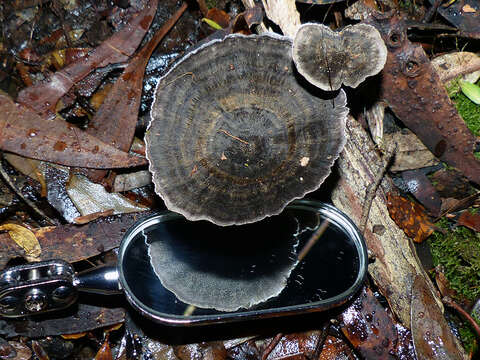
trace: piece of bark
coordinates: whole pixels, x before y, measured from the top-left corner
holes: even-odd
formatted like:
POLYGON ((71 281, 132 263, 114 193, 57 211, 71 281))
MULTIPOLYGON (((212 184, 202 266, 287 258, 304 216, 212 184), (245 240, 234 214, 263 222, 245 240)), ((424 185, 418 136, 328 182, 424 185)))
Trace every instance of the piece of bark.
MULTIPOLYGON (((364 235, 368 248, 375 257, 375 261, 369 265, 369 272, 381 292, 387 299, 393 312, 406 327, 410 328, 410 295, 414 277, 418 274, 427 277, 419 263, 414 252, 411 247, 411 241, 389 216, 386 201, 386 193, 393 189, 392 179, 386 174, 377 192, 372 204, 364 235), (382 232, 374 231, 374 227, 386 229, 382 232)), ((381 167, 383 163, 367 133, 353 118, 349 117, 347 121, 347 142, 338 162, 338 166, 340 178, 332 196, 333 203, 350 217, 356 224, 360 224, 365 196, 365 191, 381 167)), ((443 309, 441 301, 436 294, 432 291, 432 295, 439 307, 443 309)), ((430 283, 432 290, 434 285, 430 283)))
MULTIPOLYGON (((125 309, 121 307, 104 308, 97 306, 79 303, 56 316, 38 317, 30 317, 19 319, 0 320, 0 335, 10 338, 17 336, 25 336, 31 338, 42 338, 48 336, 55 336, 85 332, 123 322, 125 317, 125 309)), ((100 298, 99 304, 102 302, 100 298)))
POLYGON ((432 60, 432 65, 437 72, 442 82, 446 83, 459 77, 460 75, 465 80, 472 83, 476 83, 480 76, 480 56, 474 53, 461 51, 442 55, 437 57, 432 60))
MULTIPOLYGON (((152 213, 150 212, 142 212, 104 218, 98 220, 84 225, 65 225, 54 227, 45 227, 33 231, 40 244, 42 252, 38 260, 62 259, 68 262, 76 262, 94 256, 118 246, 128 228, 141 218, 152 213)), ((4 233, 0 235, 0 269, 3 269, 9 260, 13 258, 25 256, 25 252, 8 235, 4 233)))
POLYGON ((267 2, 266 0, 262 0, 265 11, 268 18, 279 26, 283 33, 283 34, 292 38, 294 37, 296 33, 298 28, 301 24, 300 19, 300 15, 296 8, 295 0, 270 0, 267 2))

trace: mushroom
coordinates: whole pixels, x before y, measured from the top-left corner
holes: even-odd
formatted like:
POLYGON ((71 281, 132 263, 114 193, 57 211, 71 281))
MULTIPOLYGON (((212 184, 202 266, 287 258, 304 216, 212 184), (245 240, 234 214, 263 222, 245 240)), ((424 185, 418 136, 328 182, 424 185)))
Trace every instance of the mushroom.
POLYGON ((325 91, 338 90, 343 84, 350 87, 355 88, 367 78, 380 72, 386 63, 387 49, 377 29, 370 25, 364 24, 348 25, 339 32, 335 32, 323 24, 306 23, 299 27, 293 43, 293 59, 298 70, 309 82, 325 91))
POLYGON ((304 80, 295 75, 291 55, 291 40, 285 37, 272 35, 247 36, 235 34, 220 40, 214 40, 189 53, 175 65, 158 83, 151 112, 151 119, 146 136, 146 152, 155 189, 170 210, 180 213, 190 220, 208 220, 219 225, 247 224, 280 213, 289 202, 319 188, 345 144, 345 124, 348 111, 345 93, 341 91, 330 97, 314 88, 307 89, 300 83, 304 80))
POLYGON ((220 311, 235 311, 241 308, 249 308, 280 294, 297 263, 296 248, 298 244, 298 222, 291 216, 282 214, 255 223, 237 227, 220 227, 206 221, 191 223, 183 219, 167 222, 149 238, 148 249, 151 265, 163 286, 174 294, 181 301, 200 308, 213 308, 220 311), (269 236, 264 236, 267 229, 269 236))

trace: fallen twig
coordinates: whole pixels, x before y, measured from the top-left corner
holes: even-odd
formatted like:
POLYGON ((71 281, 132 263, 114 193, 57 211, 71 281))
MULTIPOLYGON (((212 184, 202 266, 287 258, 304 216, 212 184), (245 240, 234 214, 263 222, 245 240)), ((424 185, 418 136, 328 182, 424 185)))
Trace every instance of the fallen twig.
POLYGON ((278 344, 283 336, 283 333, 278 333, 272 340, 265 349, 262 354, 261 360, 266 360, 272 351, 278 344))
POLYGON ((327 228, 329 224, 329 220, 324 220, 317 230, 314 232, 306 244, 302 249, 299 254, 297 258, 299 262, 303 260, 313 246, 323 234, 327 228))
POLYGON ((396 143, 388 149, 385 153, 384 157, 386 160, 381 170, 377 174, 374 180, 374 182, 367 187, 361 218, 360 225, 360 230, 363 236, 364 235, 369 215, 373 200, 375 198, 376 192, 386 172, 391 164, 395 154, 397 147, 396 143))
POLYGON ((451 298, 447 296, 446 296, 442 298, 442 302, 446 305, 454 309, 464 317, 470 324, 474 330, 478 338, 480 339, 480 326, 473 318, 473 317, 451 298))

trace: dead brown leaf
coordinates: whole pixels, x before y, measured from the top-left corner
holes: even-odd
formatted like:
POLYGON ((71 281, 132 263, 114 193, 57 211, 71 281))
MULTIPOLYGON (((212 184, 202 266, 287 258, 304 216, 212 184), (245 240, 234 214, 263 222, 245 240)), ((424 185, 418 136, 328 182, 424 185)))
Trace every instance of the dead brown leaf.
POLYGON ((30 230, 22 226, 15 224, 5 224, 0 226, 0 231, 7 231, 11 239, 24 250, 25 254, 25 258, 29 261, 38 261, 41 254, 41 247, 34 233, 30 230))
POLYGON ((480 214, 478 213, 473 213, 467 210, 467 211, 462 212, 457 221, 457 224, 460 225, 467 227, 477 232, 480 232, 480 214))
POLYGON ((230 17, 225 11, 217 9, 218 8, 210 8, 207 13, 206 18, 211 20, 223 28, 227 28, 229 26, 230 22, 230 17))
POLYGON ((372 291, 368 288, 364 288, 357 298, 340 316, 343 325, 341 329, 345 336, 360 354, 366 359, 387 358, 391 356, 402 359, 414 359, 411 333, 400 324, 396 322, 375 297, 372 291))
MULTIPOLYGON (((94 221, 84 225, 64 225, 53 227, 43 227, 33 231, 40 244, 42 251, 39 260, 46 260, 58 258, 70 262, 74 262, 86 259, 116 247, 119 245, 127 229, 142 217, 147 216, 152 213, 133 213, 109 217, 104 221, 94 221)), ((15 244, 10 240, 9 235, 0 233, 0 270, 4 267, 10 259, 23 256, 24 252, 15 244)))
POLYGON ((97 353, 94 359, 95 360, 113 360, 113 357, 112 352, 109 343, 108 335, 103 344, 97 353))
POLYGON ((34 340, 32 340, 32 348, 37 360, 49 360, 49 357, 47 353, 43 347, 42 347, 38 341, 34 340))
POLYGON ((32 356, 32 352, 29 347, 25 344, 18 341, 9 341, 9 344, 14 348, 16 352, 16 356, 12 359, 17 360, 30 360, 32 356))
POLYGON ((136 156, 132 156, 125 152, 120 151, 62 120, 57 119, 45 120, 31 110, 21 105, 14 103, 8 96, 0 94, 0 144, 0 149, 31 158, 47 161, 69 166, 92 168, 112 168, 137 166, 146 164, 146 159, 136 156))
POLYGON ((82 225, 102 217, 114 215, 114 209, 109 209, 109 210, 98 212, 93 213, 86 215, 77 217, 73 219, 74 224, 78 224, 82 225))
POLYGON ((135 15, 123 29, 117 32, 87 55, 81 58, 54 74, 45 82, 39 83, 24 89, 20 92, 17 101, 29 107, 38 113, 44 115, 48 115, 54 112, 55 107, 59 99, 76 83, 96 68, 104 67, 110 64, 122 62, 126 61, 134 52, 140 43, 148 29, 155 14, 157 7, 158 0, 150 0, 144 10, 135 15))
POLYGON ((420 243, 433 233, 436 228, 426 214, 423 206, 408 199, 388 192, 387 197, 387 206, 390 216, 394 221, 405 233, 408 236, 416 242, 420 243))
MULTIPOLYGON (((130 62, 102 103, 99 109, 91 120, 90 125, 87 129, 87 133, 116 148, 125 152, 129 151, 133 139, 138 118, 138 112, 140 105, 145 68, 152 53, 160 42, 175 24, 187 8, 187 4, 183 3, 175 13, 155 34, 146 46, 144 46, 130 62)), ((105 172, 96 171, 94 172, 90 171, 89 177, 95 180, 103 178, 106 174, 105 172)))
POLYGON ((82 333, 66 334, 62 334, 61 337, 68 340, 72 340, 79 339, 87 335, 87 332, 80 332, 82 333))
POLYGON ((430 290, 424 279, 420 276, 416 276, 412 287, 411 304, 411 327, 417 360, 461 360, 465 359, 457 343, 458 341, 452 333, 448 324, 438 306, 436 306, 435 301, 430 294, 430 290))

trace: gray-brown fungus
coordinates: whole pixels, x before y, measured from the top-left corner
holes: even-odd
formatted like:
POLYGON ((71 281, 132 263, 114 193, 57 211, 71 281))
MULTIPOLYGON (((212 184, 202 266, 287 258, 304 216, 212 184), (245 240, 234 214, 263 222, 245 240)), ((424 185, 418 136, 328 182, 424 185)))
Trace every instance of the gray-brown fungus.
POLYGON ((293 51, 293 59, 298 70, 309 82, 325 91, 338 90, 343 85, 355 88, 367 78, 380 72, 384 67, 387 56, 387 49, 378 31, 372 25, 360 24, 346 26, 339 32, 335 32, 323 24, 306 23, 300 26, 294 40, 293 51))
POLYGON ((291 54, 292 42, 288 38, 270 35, 253 36, 231 35, 222 40, 215 40, 186 55, 160 80, 151 112, 151 121, 146 136, 147 154, 156 190, 170 210, 178 212, 191 220, 205 219, 219 225, 246 224, 279 213, 291 201, 317 189, 328 175, 331 167, 345 144, 345 123, 348 110, 343 90, 333 99, 325 99, 304 88, 294 70, 291 54))

